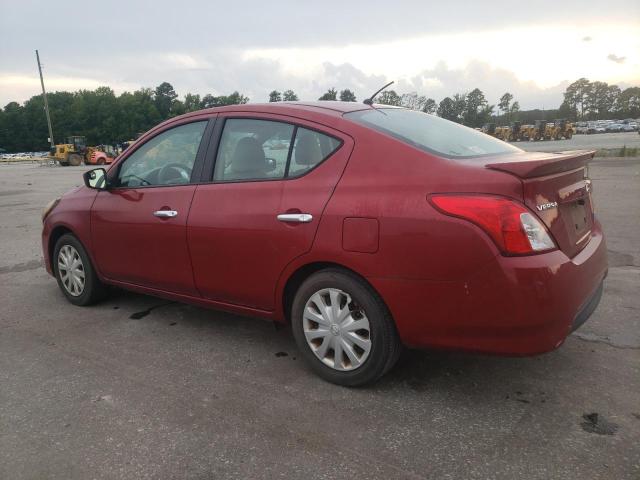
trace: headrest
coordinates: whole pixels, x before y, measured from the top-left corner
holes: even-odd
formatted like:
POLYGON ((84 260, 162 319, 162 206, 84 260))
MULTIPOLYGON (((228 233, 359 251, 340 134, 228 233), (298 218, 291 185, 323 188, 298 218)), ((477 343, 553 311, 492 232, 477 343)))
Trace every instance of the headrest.
POLYGON ((322 160, 322 154, 318 140, 317 135, 313 132, 305 130, 298 130, 297 139, 296 144, 295 142, 294 156, 295 163, 299 165, 314 165, 318 163, 322 160))
POLYGON ((264 172, 266 162, 264 152, 259 142, 254 137, 246 137, 239 140, 235 148, 230 167, 231 170, 236 173, 259 172, 264 172))

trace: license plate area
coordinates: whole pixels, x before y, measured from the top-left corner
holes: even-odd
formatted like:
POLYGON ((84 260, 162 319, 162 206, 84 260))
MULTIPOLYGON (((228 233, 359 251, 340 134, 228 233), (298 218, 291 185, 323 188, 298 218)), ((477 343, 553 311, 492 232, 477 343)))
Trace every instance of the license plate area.
POLYGON ((568 205, 569 217, 571 220, 576 242, 579 243, 583 238, 585 234, 589 231, 590 227, 589 214, 586 209, 585 200, 581 199, 568 205))

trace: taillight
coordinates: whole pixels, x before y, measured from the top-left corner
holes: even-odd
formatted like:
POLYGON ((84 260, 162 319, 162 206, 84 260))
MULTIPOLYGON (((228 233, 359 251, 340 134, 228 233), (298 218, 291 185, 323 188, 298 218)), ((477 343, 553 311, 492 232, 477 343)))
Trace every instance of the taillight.
POLYGON ((428 198, 434 206, 444 214, 465 219, 479 226, 488 234, 503 253, 509 255, 524 255, 546 251, 556 248, 555 244, 544 225, 521 203, 503 197, 487 195, 433 195, 428 198))

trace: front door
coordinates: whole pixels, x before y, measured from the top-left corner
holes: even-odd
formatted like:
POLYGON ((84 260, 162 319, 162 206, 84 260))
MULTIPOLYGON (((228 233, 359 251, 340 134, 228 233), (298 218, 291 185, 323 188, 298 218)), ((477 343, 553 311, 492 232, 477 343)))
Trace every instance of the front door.
POLYGON ((109 279, 181 294, 196 295, 186 237, 186 224, 195 189, 195 181, 199 175, 199 166, 204 156, 204 133, 208 123, 206 119, 167 128, 139 146, 116 166, 117 171, 109 177, 113 187, 98 194, 91 211, 91 234, 97 265, 103 275, 109 279))
POLYGON ((229 114, 225 120, 218 146, 212 183, 199 185, 196 189, 188 222, 188 242, 193 261, 195 282, 200 293, 206 298, 224 303, 246 306, 267 311, 274 310, 275 287, 280 275, 290 261, 310 250, 323 210, 344 169, 352 148, 352 139, 338 132, 316 129, 310 124, 294 123, 271 116, 244 118, 229 114))

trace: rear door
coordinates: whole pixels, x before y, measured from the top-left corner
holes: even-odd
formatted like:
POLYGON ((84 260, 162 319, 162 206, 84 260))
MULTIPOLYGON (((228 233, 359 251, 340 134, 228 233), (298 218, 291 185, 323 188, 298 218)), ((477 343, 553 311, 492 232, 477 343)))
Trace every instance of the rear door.
POLYGON ((188 222, 188 243, 192 258, 196 287, 205 298, 225 303, 246 306, 267 311, 273 310, 275 286, 281 273, 290 261, 310 250, 322 213, 345 167, 353 146, 351 138, 337 131, 288 117, 254 114, 249 117, 238 114, 229 114, 217 121, 217 148, 212 157, 211 184, 197 186, 188 222))
POLYGON ((186 224, 191 203, 202 168, 206 141, 202 141, 212 129, 208 117, 166 127, 151 138, 136 146, 134 150, 110 172, 110 182, 114 184, 113 188, 98 193, 91 212, 91 228, 93 246, 99 270, 109 279, 186 295, 198 295, 194 284, 186 238, 186 224))

